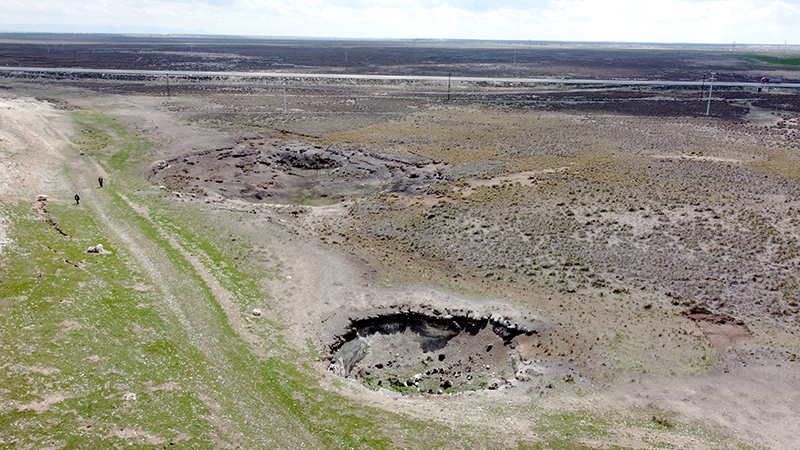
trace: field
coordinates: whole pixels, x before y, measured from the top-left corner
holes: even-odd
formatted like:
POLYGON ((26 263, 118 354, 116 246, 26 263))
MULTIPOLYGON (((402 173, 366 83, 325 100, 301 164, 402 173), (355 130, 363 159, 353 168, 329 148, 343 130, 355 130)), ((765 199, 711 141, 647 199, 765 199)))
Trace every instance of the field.
MULTIPOLYGON (((0 72, 0 448, 692 448, 697 449, 796 448, 800 423, 800 292, 800 158, 800 92, 786 87, 716 87, 706 116, 708 88, 470 81, 189 76, 0 72)), ((0 35, 0 65, 30 67, 403 75, 628 79, 699 81, 713 70, 722 81, 754 81, 765 75, 796 83, 796 55, 743 48, 739 54, 711 46, 646 48, 540 43, 282 41, 229 38, 17 35, 0 35)))

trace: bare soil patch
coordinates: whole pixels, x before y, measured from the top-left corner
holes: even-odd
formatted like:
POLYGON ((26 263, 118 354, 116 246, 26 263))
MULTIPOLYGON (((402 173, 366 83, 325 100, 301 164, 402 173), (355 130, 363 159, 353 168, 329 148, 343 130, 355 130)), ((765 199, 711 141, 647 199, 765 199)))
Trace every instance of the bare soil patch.
POLYGON ((52 405, 57 404, 68 398, 64 393, 51 393, 46 395, 39 401, 34 401, 26 404, 20 405, 16 408, 20 411, 31 410, 37 414, 41 414, 49 410, 52 405))
POLYGON ((751 338, 753 334, 742 320, 738 320, 729 315, 709 312, 707 309, 695 307, 688 310, 688 317, 696 323, 702 329, 705 336, 716 348, 721 349, 732 346, 741 341, 751 338))

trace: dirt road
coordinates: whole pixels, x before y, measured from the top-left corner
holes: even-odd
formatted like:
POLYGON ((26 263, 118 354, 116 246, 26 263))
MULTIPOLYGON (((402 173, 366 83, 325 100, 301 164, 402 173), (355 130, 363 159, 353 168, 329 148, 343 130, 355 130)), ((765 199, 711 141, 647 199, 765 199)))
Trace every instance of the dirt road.
POLYGON ((3 149, 4 157, 0 169, 4 183, 0 196, 4 202, 31 201, 34 192, 47 192, 50 201, 67 202, 73 192, 79 194, 81 213, 90 215, 114 245, 109 250, 127 260, 133 270, 140 271, 147 281, 141 289, 154 290, 162 298, 160 307, 175 336, 184 336, 202 356, 203 372, 192 378, 191 385, 181 387, 195 392, 212 412, 209 419, 218 430, 217 443, 223 447, 240 445, 246 448, 290 448, 301 444, 314 449, 316 441, 301 424, 280 412, 260 395, 251 377, 232 356, 249 360, 255 356, 267 358, 257 337, 247 330, 239 310, 232 306, 232 294, 223 288, 198 256, 198 249, 191 253, 149 216, 146 208, 128 199, 113 183, 114 177, 89 155, 79 155, 69 144, 74 128, 66 115, 30 98, 2 100, 3 149), (178 258, 165 252, 165 242, 178 253, 178 258), (107 180, 106 186, 99 190, 96 179, 101 176, 107 180), (250 344, 251 354, 237 341, 237 337, 250 344), (223 333, 219 327, 230 327, 239 334, 223 333), (219 307, 228 323, 220 323, 219 307), (156 235, 143 231, 148 227, 156 231, 156 235), (281 417, 280 421, 264 420, 269 417, 281 417), (248 424, 246 429, 240 429, 240 424, 248 424))
MULTIPOLYGON (((275 72, 197 71, 163 70, 126 70, 104 69, 58 68, 16 67, 0 67, 1 72, 81 74, 123 76, 166 77, 170 76, 182 78, 229 77, 291 79, 352 80, 400 81, 424 81, 440 83, 454 82, 477 83, 499 83, 590 85, 619 86, 667 86, 671 87, 702 86, 709 84, 704 81, 680 81, 674 80, 606 79, 550 78, 478 77, 462 77, 399 75, 350 74, 275 72)), ((745 82, 716 81, 714 84, 721 87, 762 87, 759 81, 745 82)), ((800 88, 799 83, 781 83, 780 88, 800 88)))

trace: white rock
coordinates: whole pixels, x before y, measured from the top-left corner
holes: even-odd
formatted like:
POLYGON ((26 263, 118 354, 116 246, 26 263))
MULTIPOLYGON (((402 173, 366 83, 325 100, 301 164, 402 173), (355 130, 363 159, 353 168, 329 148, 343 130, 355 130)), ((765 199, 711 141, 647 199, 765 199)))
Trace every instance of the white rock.
POLYGON ((252 310, 253 317, 254 316, 261 316, 262 314, 262 310, 258 308, 256 308, 252 310))
POLYGON ((401 394, 395 391, 391 390, 382 387, 378 389, 378 393, 389 397, 395 399, 401 398, 401 394))

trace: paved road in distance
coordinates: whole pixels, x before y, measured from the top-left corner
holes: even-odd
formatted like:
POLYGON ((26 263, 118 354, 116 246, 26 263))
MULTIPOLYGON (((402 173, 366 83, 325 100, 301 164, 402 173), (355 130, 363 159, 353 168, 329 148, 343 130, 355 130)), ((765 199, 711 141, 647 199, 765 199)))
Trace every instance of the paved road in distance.
MULTIPOLYGON (((356 80, 419 81, 448 82, 448 76, 377 75, 367 74, 339 74, 305 73, 213 71, 133 70, 66 68, 4 67, 0 67, 0 72, 53 73, 64 74, 114 75, 152 76, 150 77, 168 76, 184 78, 207 77, 234 77, 300 79, 341 79, 356 80)), ((450 77, 450 81, 461 82, 491 82, 495 83, 548 84, 580 84, 614 85, 623 86, 627 85, 648 86, 699 86, 709 84, 709 80, 697 81, 649 80, 603 79, 541 78, 505 78, 483 77, 450 77)), ((781 83, 765 84, 758 82, 727 82, 714 80, 714 85, 728 87, 767 87, 800 88, 800 83, 781 83)))

